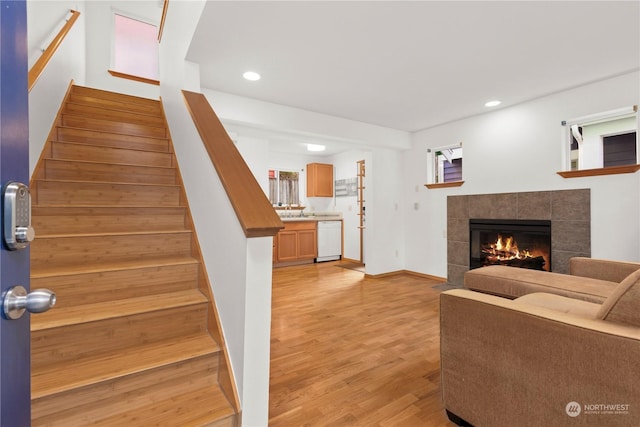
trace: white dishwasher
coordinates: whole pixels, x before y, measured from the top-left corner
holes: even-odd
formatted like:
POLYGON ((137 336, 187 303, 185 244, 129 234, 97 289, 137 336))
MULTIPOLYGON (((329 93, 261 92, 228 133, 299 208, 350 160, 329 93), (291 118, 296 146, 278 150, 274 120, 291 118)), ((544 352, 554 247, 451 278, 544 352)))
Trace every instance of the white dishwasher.
POLYGON ((316 261, 318 262, 334 260, 340 260, 342 253, 342 221, 338 220, 329 220, 325 221, 317 221, 317 236, 318 248, 316 261))

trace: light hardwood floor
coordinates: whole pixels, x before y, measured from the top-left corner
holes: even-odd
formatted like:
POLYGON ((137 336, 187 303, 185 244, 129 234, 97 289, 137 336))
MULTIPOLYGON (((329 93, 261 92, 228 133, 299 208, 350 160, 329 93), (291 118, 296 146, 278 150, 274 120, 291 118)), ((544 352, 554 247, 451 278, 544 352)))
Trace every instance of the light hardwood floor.
POLYGON ((454 426, 447 420, 440 397, 439 352, 439 291, 431 288, 439 282, 405 274, 375 279, 365 278, 363 273, 338 267, 336 262, 274 269, 273 282, 269 426, 384 426, 423 427, 454 426))

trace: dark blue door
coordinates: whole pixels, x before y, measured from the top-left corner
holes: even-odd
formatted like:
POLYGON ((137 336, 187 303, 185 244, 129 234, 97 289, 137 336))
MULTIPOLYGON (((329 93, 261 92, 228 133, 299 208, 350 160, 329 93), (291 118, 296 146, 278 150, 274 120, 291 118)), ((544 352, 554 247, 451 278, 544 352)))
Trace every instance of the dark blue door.
MULTIPOLYGON (((28 138, 27 39, 26 1, 22 0, 1 0, 0 5, 0 184, 4 187, 8 181, 16 181, 29 184, 28 138)), ((17 427, 30 426, 30 334, 29 315, 27 314, 16 320, 8 320, 3 316, 0 321, 0 427, 17 427)), ((12 286, 21 285, 29 290, 29 249, 10 251, 3 244, 0 254, 0 287, 3 295, 12 286)))

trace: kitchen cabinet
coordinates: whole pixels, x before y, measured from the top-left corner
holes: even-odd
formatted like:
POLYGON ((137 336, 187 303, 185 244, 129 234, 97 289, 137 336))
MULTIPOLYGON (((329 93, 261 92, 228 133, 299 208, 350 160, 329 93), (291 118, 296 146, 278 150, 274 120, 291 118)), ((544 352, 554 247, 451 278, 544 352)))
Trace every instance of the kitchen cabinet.
POLYGON ((273 261, 276 266, 290 265, 306 263, 312 263, 317 255, 317 238, 316 221, 285 221, 283 229, 279 231, 274 240, 274 257, 273 261))
POLYGON ((333 197, 334 193, 333 164, 310 163, 312 164, 307 164, 307 197, 333 197))

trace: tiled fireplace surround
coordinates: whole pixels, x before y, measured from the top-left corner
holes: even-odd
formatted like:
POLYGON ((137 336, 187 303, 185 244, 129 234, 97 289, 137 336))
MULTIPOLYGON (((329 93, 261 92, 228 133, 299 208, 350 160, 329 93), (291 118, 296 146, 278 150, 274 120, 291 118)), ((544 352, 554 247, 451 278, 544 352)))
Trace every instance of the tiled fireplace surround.
POLYGON ((590 189, 579 189, 577 190, 567 190, 452 196, 447 197, 447 243, 448 285, 462 288, 464 274, 469 268, 469 218, 496 219, 551 220, 552 272, 568 273, 569 259, 574 256, 591 256, 591 242, 590 189))

